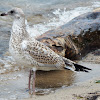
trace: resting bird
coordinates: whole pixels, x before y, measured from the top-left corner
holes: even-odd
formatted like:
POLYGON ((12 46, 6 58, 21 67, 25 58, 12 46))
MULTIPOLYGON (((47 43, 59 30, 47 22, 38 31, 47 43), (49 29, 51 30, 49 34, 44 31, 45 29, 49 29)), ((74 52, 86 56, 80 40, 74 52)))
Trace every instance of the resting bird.
MULTIPOLYGON (((31 37, 30 36, 26 29, 25 20, 25 16, 23 10, 19 8, 15 8, 5 13, 0 14, 2 15, 0 16, 10 16, 14 19, 12 28, 11 35, 9 43, 9 50, 12 56, 15 60, 20 66, 28 67, 30 68, 29 81, 29 90, 32 91, 33 94, 35 94, 35 83, 36 71, 39 70, 43 70, 47 71, 52 70, 58 70, 73 69, 73 71, 78 71, 89 72, 87 71, 92 69, 84 67, 83 66, 76 63, 55 53, 55 52, 48 47, 42 43, 31 37), (31 88, 30 89, 31 83, 30 85, 32 70, 33 72, 33 81, 32 90, 31 88)), ((35 34, 34 32, 33 34, 35 34)))

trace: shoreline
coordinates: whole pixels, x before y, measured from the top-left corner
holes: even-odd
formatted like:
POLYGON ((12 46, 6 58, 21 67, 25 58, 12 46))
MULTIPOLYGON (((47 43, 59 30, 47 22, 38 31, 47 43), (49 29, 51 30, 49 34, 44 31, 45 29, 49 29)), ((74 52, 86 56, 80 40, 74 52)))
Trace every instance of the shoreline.
MULTIPOLYGON (((47 95, 37 96, 39 95, 33 96, 35 97, 24 99, 20 99, 23 100, 34 100, 32 99, 37 100, 100 100, 100 83, 96 83, 97 80, 100 80, 100 76, 97 76, 93 75, 96 77, 92 77, 84 81, 81 81, 73 84, 73 85, 63 88, 58 89, 51 93, 47 95)), ((82 64, 82 62, 91 62, 89 63, 96 65, 94 64, 98 64, 99 66, 100 62, 100 55, 99 57, 100 51, 99 53, 100 48, 99 50, 97 50, 94 52, 88 54, 85 58, 86 59, 84 59, 78 62, 82 64)), ((96 68, 96 66, 92 66, 92 68, 94 67, 96 68)), ((98 70, 99 70, 99 69, 95 69, 98 70)), ((88 76, 83 76, 86 77, 88 76)), ((92 74, 94 74, 93 72, 92 74)))
MULTIPOLYGON (((1 74, 1 83, 0 85, 2 93, 1 92, 1 100, 3 97, 3 100, 7 99, 12 100, 13 98, 17 100, 100 100, 100 99, 95 99, 98 98, 100 95, 100 83, 96 83, 97 80, 100 80, 100 50, 98 50, 90 53, 80 61, 78 63, 84 66, 88 67, 92 69, 93 70, 88 73, 84 73, 80 72, 76 74, 74 74, 68 71, 63 72, 65 71, 52 72, 52 74, 48 73, 38 72, 37 77, 37 85, 39 85, 41 87, 50 86, 55 87, 57 84, 62 82, 62 87, 53 91, 51 91, 47 94, 41 95, 37 95, 33 97, 32 97, 28 94, 28 90, 26 93, 25 90, 27 86, 28 74, 28 69, 24 69, 19 71, 17 71, 10 73, 1 74), (66 82, 70 82, 68 84, 71 82, 73 83, 69 86, 67 87, 63 87, 66 86, 66 82), (16 88, 12 88, 13 85, 16 88), (74 79, 74 82, 71 81, 74 79), (5 96, 2 95, 3 93, 5 96), (63 77, 66 76, 68 77, 63 77), (54 77, 53 79, 51 78, 54 77), (6 88, 5 86, 6 84, 6 88), (73 76, 74 75, 76 76, 73 76), (71 77, 72 76, 74 77, 71 77), (91 99, 92 98, 94 99, 91 99)), ((44 87, 43 90, 44 92, 44 87)))
POLYGON ((85 82, 83 82, 77 83, 73 85, 66 88, 59 89, 52 93, 51 93, 48 95, 39 96, 37 95, 31 98, 23 99, 20 100, 34 100, 32 99, 37 100, 99 100, 100 96, 100 83, 96 83, 96 81, 100 79, 100 77, 99 77, 97 78, 96 78, 89 80, 85 82))

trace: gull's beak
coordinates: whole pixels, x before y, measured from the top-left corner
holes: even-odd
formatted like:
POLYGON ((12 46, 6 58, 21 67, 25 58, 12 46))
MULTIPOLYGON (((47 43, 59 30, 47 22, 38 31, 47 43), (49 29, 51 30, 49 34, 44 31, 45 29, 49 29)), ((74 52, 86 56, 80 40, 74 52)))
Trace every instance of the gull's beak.
POLYGON ((0 16, 7 16, 9 14, 7 13, 4 13, 0 14, 0 16))

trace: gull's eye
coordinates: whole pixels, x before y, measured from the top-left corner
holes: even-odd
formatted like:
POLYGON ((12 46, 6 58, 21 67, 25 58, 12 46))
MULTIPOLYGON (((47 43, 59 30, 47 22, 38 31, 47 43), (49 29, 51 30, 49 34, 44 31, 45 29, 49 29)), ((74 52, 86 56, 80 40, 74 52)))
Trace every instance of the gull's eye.
POLYGON ((13 10, 9 12, 11 13, 12 14, 16 11, 13 10))

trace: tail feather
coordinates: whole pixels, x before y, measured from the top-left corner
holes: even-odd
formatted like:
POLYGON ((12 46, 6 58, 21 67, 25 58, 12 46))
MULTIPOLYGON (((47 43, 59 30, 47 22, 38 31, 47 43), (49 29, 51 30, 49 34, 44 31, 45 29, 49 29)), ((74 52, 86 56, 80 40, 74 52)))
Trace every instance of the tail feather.
POLYGON ((78 64, 77 64, 74 62, 64 57, 62 57, 65 63, 68 67, 65 68, 68 69, 69 69, 73 71, 72 69, 76 70, 74 71, 79 71, 88 72, 90 69, 91 71, 91 69, 78 64), (70 67, 72 68, 69 68, 70 67))
POLYGON ((90 69, 91 71, 91 69, 78 64, 74 64, 75 68, 75 71, 79 71, 88 72, 90 69))

